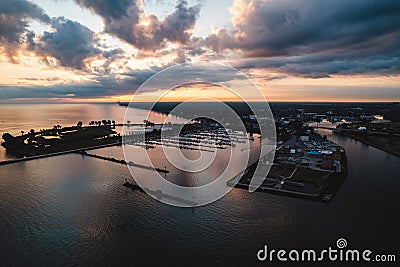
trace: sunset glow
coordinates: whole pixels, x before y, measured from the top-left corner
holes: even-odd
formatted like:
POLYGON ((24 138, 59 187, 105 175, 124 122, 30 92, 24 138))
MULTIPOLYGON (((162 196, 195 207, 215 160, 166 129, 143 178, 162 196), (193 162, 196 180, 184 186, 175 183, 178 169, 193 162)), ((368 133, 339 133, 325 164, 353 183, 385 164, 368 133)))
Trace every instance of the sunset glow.
MULTIPOLYGON (((399 27, 397 17, 384 8, 393 1, 381 1, 381 7, 362 1, 349 2, 343 1, 329 1, 324 4, 317 1, 277 1, 251 0, 195 1, 178 1, 173 4, 154 1, 127 1, 120 5, 112 4, 104 6, 95 1, 71 0, 61 2, 40 0, 32 1, 23 0, 13 3, 2 2, 0 9, 2 16, 0 38, 0 102, 39 101, 92 102, 128 101, 142 83, 157 72, 175 64, 205 61, 225 64, 238 69, 254 81, 269 101, 400 101, 399 51, 398 46, 399 27), (358 14, 361 5, 366 13, 372 11, 380 22, 379 30, 375 30, 372 20, 363 20, 358 14), (17 5, 18 9, 13 14, 8 5, 17 5), (323 11, 324 16, 312 12, 314 10, 323 11)), ((182 101, 189 95, 213 96, 226 101, 235 101, 228 94, 210 87, 189 89, 169 95, 168 101, 182 101)), ((146 95, 135 96, 142 101, 146 101, 146 95)))

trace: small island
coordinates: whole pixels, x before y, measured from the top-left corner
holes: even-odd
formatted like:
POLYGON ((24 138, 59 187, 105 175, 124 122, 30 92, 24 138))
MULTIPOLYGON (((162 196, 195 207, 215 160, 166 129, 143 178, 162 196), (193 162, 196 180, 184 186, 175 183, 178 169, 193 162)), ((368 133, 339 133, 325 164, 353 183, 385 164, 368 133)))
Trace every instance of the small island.
POLYGON ((6 148, 8 153, 18 158, 28 157, 63 152, 97 146, 114 145, 121 142, 121 137, 119 133, 115 132, 115 121, 107 120, 100 121, 91 121, 88 126, 83 126, 83 122, 79 121, 76 126, 63 127, 59 125, 55 125, 52 129, 43 129, 37 132, 33 129, 26 133, 22 130, 20 136, 14 136, 10 133, 6 133, 1 137, 5 140, 1 145, 6 148))

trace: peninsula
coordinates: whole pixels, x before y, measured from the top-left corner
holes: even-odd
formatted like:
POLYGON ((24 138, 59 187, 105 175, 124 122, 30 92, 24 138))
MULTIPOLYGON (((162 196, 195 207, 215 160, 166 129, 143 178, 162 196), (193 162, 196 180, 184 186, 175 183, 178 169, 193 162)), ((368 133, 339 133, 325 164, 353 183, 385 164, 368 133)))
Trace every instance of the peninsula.
POLYGON ((8 153, 18 158, 36 156, 80 149, 91 147, 120 144, 121 142, 121 138, 120 134, 114 131, 116 126, 114 121, 102 120, 104 121, 90 122, 88 126, 83 126, 83 122, 78 122, 76 126, 63 127, 59 125, 55 125, 52 129, 43 129, 37 132, 32 128, 27 134, 22 131, 20 136, 14 136, 8 132, 2 135, 4 141, 1 145, 6 148, 8 153))

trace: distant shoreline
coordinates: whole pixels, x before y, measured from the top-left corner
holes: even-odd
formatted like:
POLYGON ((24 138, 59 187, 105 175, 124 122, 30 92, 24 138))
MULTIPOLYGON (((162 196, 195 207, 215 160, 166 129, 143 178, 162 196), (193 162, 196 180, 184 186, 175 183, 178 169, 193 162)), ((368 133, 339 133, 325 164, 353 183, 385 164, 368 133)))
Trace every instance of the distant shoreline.
POLYGON ((369 139, 371 138, 366 139, 360 136, 353 135, 349 133, 340 133, 343 135, 351 138, 357 141, 361 142, 365 144, 376 148, 388 153, 392 155, 400 158, 400 149, 394 149, 388 144, 374 140, 376 141, 369 139))
MULTIPOLYGON (((400 147, 397 149, 394 148, 389 144, 383 142, 379 142, 379 141, 375 139, 376 140, 370 139, 374 137, 368 137, 368 139, 358 135, 352 134, 352 132, 346 131, 340 131, 334 132, 335 129, 322 128, 320 129, 330 130, 334 133, 348 137, 365 144, 381 150, 392 155, 400 158, 400 147)), ((318 130, 317 126, 312 128, 317 128, 318 130)))

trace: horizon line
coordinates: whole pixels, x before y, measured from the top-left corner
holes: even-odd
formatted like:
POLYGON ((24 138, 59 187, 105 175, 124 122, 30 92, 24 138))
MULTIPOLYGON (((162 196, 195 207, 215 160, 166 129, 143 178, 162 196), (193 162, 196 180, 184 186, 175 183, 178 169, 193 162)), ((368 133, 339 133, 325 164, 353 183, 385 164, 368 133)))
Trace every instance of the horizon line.
MULTIPOLYGON (((115 101, 83 101, 69 102, 71 101, 53 102, 49 101, 49 102, 32 101, 4 102, 0 101, 0 105, 24 104, 111 104, 126 103, 130 103, 130 101, 119 101, 121 102, 115 101)), ((368 101, 356 101, 352 100, 348 101, 341 101, 343 100, 333 101, 329 100, 325 101, 312 101, 314 100, 306 101, 291 100, 285 101, 278 100, 274 101, 265 101, 268 103, 364 103, 375 104, 386 103, 384 104, 393 103, 400 103, 400 101, 372 101, 374 100, 368 101)), ((234 103, 250 102, 255 103, 261 103, 264 101, 241 101, 225 100, 221 100, 221 102, 234 103)), ((160 101, 156 103, 181 103, 185 101, 160 101)), ((199 103, 212 103, 212 101, 192 101, 199 103)), ((134 103, 153 103, 150 101, 137 101, 134 103)))

